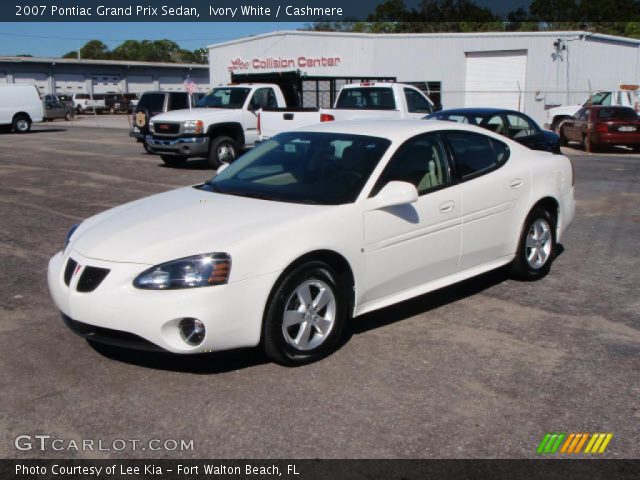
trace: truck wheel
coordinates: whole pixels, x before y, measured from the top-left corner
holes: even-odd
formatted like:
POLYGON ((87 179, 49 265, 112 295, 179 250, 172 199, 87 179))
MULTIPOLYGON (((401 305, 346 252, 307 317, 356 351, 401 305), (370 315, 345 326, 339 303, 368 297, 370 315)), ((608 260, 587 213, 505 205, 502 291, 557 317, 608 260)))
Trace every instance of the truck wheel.
POLYGON ((225 136, 221 136, 213 139, 211 143, 208 160, 211 167, 215 169, 219 168, 222 163, 231 163, 236 157, 238 148, 235 142, 232 138, 225 136))
POLYGON ((175 167, 182 166, 186 163, 188 157, 184 156, 177 156, 165 155, 161 155, 161 158, 166 165, 171 167, 175 167))
POLYGON ((31 122, 28 116, 24 114, 18 114, 13 118, 12 126, 13 130, 17 133, 26 133, 30 131, 31 126, 31 122))
POLYGON ((66 112, 65 115, 64 119, 67 121, 70 121, 72 119, 72 115, 71 112, 66 112))

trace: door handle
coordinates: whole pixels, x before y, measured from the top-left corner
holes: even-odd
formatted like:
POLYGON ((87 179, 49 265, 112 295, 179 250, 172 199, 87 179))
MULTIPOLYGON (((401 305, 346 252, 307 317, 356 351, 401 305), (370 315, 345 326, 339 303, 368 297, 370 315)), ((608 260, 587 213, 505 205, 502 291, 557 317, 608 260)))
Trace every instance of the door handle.
POLYGON ((510 183, 510 187, 513 189, 516 189, 521 187, 524 184, 523 179, 519 178, 515 178, 517 179, 513 179, 510 183))
POLYGON ((451 212, 454 208, 454 204, 455 205, 453 201, 449 201, 442 203, 439 207, 440 212, 445 213, 451 212))

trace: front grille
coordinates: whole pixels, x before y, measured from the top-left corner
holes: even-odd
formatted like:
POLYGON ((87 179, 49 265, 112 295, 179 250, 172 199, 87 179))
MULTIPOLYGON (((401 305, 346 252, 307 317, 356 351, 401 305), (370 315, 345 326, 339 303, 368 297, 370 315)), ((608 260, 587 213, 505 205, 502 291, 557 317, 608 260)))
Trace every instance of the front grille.
POLYGON ((180 123, 170 123, 162 122, 160 123, 154 123, 154 133, 161 135, 174 135, 179 133, 180 129, 180 123))
POLYGON ((82 292, 91 292, 95 290, 100 284, 108 274, 111 271, 108 269, 88 266, 84 268, 77 285, 77 291, 82 292))
POLYGON ((62 314, 63 322, 75 333, 84 338, 96 342, 121 347, 141 350, 154 351, 165 351, 162 348, 134 334, 127 332, 95 326, 74 320, 65 314, 62 314))
POLYGON ((64 278, 64 282, 68 287, 70 284, 70 282, 74 272, 77 266, 77 262, 70 258, 69 258, 66 265, 63 278, 64 278))

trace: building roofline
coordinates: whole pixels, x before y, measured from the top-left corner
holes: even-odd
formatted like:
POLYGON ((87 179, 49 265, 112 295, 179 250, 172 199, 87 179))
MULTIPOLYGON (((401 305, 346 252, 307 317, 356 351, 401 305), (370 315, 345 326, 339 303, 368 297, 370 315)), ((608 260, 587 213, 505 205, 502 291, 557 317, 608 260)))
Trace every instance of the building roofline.
POLYGON ((31 63, 62 64, 91 65, 104 65, 115 66, 138 67, 182 68, 195 69, 209 69, 209 64, 177 63, 151 62, 134 61, 112 60, 72 59, 66 58, 44 57, 1 56, 0 57, 0 62, 31 63))
POLYGON ((459 33, 455 32, 437 33, 381 33, 337 32, 304 31, 300 30, 279 30, 272 32, 251 36, 241 38, 219 43, 207 45, 208 49, 216 48, 259 40, 271 37, 282 36, 325 36, 359 38, 451 38, 496 37, 502 36, 511 37, 560 37, 575 36, 587 38, 587 37, 632 44, 640 45, 640 40, 624 37, 601 34, 581 30, 571 31, 540 31, 518 32, 469 32, 459 33))

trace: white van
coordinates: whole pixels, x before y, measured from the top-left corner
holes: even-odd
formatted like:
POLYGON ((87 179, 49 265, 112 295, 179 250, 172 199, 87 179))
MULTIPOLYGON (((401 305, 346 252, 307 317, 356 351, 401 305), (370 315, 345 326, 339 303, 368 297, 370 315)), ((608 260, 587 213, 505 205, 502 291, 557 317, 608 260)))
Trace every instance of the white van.
POLYGON ((29 131, 32 123, 44 121, 44 113, 43 102, 40 93, 35 85, 16 85, 8 84, 6 85, 0 85, 0 128, 6 129, 12 129, 18 133, 25 133, 29 131))

